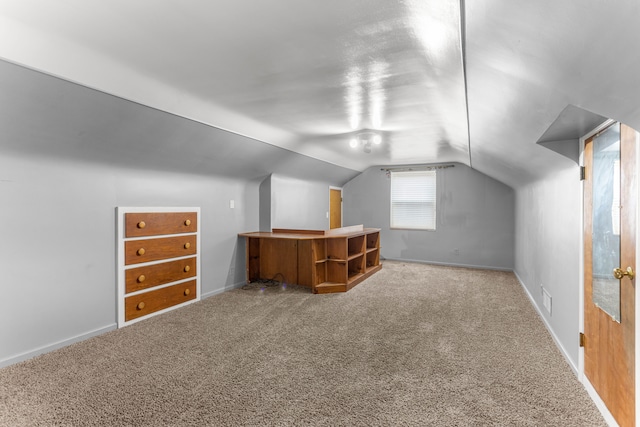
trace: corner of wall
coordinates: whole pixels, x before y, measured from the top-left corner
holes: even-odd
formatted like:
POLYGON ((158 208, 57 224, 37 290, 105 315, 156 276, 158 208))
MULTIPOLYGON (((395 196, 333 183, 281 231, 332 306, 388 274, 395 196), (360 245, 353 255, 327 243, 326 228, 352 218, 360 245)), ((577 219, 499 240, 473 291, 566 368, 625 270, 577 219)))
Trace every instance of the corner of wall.
POLYGON ((564 357, 576 376, 579 377, 580 375, 578 367, 556 334, 544 315, 539 305, 531 293, 530 293, 528 288, 522 280, 519 274, 514 270, 513 272, 525 293, 551 336, 554 342, 564 357))
POLYGON ((552 336, 576 373, 579 371, 579 348, 577 338, 580 328, 580 287, 581 273, 580 250, 581 234, 580 219, 582 214, 580 190, 580 182, 573 166, 550 174, 544 178, 527 184, 516 189, 515 213, 516 226, 515 237, 515 273, 552 336), (542 287, 547 292, 552 302, 550 312, 543 308, 542 287))
POLYGON ((259 230, 268 232, 271 231, 271 221, 272 199, 272 193, 271 195, 272 187, 271 183, 272 181, 272 175, 268 175, 260 184, 259 189, 259 230))

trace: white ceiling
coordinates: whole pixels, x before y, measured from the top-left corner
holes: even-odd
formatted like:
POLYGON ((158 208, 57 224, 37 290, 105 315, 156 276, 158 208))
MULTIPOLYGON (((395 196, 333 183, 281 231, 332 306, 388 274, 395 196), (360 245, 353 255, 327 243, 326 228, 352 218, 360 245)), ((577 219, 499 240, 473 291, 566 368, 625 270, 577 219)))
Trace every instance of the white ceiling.
POLYGON ((606 2, 602 0, 470 0, 466 2, 457 0, 273 0, 266 2, 239 0, 92 0, 0 0, 0 58, 150 106, 351 169, 363 170, 370 166, 461 161, 514 187, 527 182, 554 168, 571 166, 571 161, 535 143, 569 104, 640 128, 640 66, 639 1, 606 2), (348 146, 354 131, 373 128, 383 135, 383 144, 373 146, 371 154, 348 146))

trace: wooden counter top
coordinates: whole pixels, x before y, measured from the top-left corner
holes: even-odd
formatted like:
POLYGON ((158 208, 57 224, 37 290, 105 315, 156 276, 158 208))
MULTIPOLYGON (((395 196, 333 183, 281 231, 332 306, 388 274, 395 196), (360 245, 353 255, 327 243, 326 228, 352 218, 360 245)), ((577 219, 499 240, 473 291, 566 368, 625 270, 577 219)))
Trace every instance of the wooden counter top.
POLYGON ((285 239, 302 240, 307 240, 344 237, 353 237, 379 231, 381 230, 377 228, 365 228, 361 225, 345 227, 328 230, 305 230, 283 229, 275 229, 271 232, 251 232, 239 233, 239 236, 243 237, 264 238, 285 239))
POLYGON ((250 232, 238 234, 246 239, 246 265, 248 282, 277 279, 283 283, 294 284, 310 287, 313 293, 322 293, 345 292, 382 268, 380 261, 380 228, 365 228, 360 225, 327 230, 274 229, 270 232, 250 232))

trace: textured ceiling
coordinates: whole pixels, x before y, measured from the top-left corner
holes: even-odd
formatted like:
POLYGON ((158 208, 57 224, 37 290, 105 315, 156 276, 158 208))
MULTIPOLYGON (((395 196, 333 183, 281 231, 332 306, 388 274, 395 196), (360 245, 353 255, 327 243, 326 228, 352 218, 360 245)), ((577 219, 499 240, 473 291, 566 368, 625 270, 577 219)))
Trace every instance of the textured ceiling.
POLYGON ((616 1, 616 8, 601 0, 535 1, 515 0, 432 1, 422 0, 352 0, 348 1, 276 0, 265 2, 229 0, 156 1, 0 0, 0 56, 1 58, 149 106, 358 171, 370 166, 458 161, 516 187, 544 175, 546 170, 572 166, 569 160, 535 143, 567 106, 575 106, 640 127, 640 87, 637 83, 640 38, 636 27, 640 17, 637 1, 616 1), (372 146, 370 153, 348 147, 354 133, 364 129, 379 130, 383 143, 372 146))

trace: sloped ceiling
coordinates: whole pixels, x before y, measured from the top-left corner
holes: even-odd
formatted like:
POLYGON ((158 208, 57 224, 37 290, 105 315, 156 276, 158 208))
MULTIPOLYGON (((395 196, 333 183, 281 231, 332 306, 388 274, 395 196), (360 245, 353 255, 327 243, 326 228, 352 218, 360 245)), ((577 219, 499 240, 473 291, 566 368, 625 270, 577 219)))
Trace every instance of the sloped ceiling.
POLYGON ((640 67, 639 6, 636 1, 572 0, 568 1, 482 0, 465 1, 423 0, 352 0, 348 1, 276 0, 266 2, 223 0, 162 1, 0 0, 0 58, 173 114, 356 171, 375 165, 461 162, 512 186, 522 185, 558 168, 573 167, 576 163, 536 143, 562 112, 570 105, 640 128, 640 87, 637 76, 640 67), (378 130, 383 142, 366 153, 359 147, 351 149, 348 143, 359 130, 378 130))
POLYGON ((226 178, 246 180, 262 180, 272 173, 339 186, 358 175, 357 171, 341 167, 252 139, 119 98, 16 65, 0 61, 0 154, 28 155, 33 158, 61 161, 75 161, 106 164, 110 166, 138 170, 156 170, 204 175, 214 175, 226 178))

